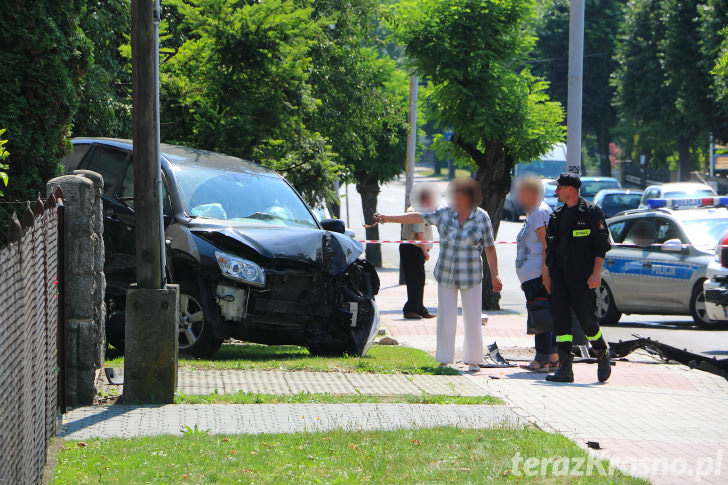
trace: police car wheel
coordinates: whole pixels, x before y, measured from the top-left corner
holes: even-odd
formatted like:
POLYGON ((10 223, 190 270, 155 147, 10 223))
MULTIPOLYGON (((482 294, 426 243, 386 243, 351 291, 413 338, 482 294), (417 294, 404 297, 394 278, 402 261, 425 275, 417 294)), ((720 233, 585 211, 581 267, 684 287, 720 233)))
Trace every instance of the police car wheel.
POLYGON ((703 289, 703 280, 698 281, 693 289, 690 302, 690 313, 695 323, 699 326, 707 326, 716 324, 717 322, 709 318, 706 311, 705 296, 703 289))
POLYGON ((618 311, 611 290, 603 281, 600 286, 595 290, 596 296, 595 317, 600 324, 605 324, 609 325, 618 323, 618 322, 622 315, 622 313, 618 311))

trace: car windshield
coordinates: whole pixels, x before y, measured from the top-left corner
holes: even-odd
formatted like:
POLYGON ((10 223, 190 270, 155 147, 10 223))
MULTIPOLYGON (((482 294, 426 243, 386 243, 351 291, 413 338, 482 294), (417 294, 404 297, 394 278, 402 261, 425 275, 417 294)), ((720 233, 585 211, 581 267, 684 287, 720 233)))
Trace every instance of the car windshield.
POLYGON ((556 197, 556 192, 555 194, 556 186, 556 185, 549 183, 545 184, 544 185, 544 197, 556 197))
POLYGON ((593 195, 603 189, 608 188, 617 188, 620 186, 616 180, 601 180, 599 181, 589 181, 583 182, 581 189, 581 195, 593 195))
POLYGON ((604 196, 602 204, 603 208, 617 208, 634 209, 639 205, 641 198, 641 194, 610 194, 604 196))
POLYGON ((728 218, 711 218, 707 219, 684 220, 683 224, 689 237, 696 246, 708 246, 712 247, 716 245, 718 241, 728 229, 728 218))
POLYGON ((317 223, 302 200, 286 182, 277 176, 266 173, 236 172, 203 168, 185 168, 174 171, 184 209, 189 216, 248 223, 258 225, 262 224, 282 226, 308 227, 317 228, 317 223))
POLYGON ((680 198, 703 197, 712 197, 716 194, 710 190, 706 189, 699 189, 694 191, 675 191, 667 192, 663 194, 663 198, 680 198))

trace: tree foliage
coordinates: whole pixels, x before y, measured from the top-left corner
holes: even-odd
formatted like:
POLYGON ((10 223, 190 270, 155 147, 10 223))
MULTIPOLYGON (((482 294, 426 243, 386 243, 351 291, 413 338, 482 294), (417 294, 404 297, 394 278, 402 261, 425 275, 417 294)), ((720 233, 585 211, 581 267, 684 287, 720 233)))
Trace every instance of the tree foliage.
POLYGON ((503 197, 510 189, 510 172, 515 162, 532 160, 546 152, 563 136, 563 111, 559 104, 550 101, 546 93, 547 83, 532 74, 526 62, 536 39, 528 27, 534 17, 534 2, 529 0, 422 0, 402 9, 400 34, 406 46, 406 52, 420 73, 430 84, 426 99, 426 108, 441 127, 450 127, 454 133, 453 142, 446 145, 452 156, 478 167, 479 178, 487 195, 484 199, 494 221, 500 219, 503 197))
MULTIPOLYGON (((597 142, 601 175, 611 175, 609 155, 610 132, 616 121, 616 113, 612 103, 615 91, 610 79, 616 65, 614 61, 615 42, 623 16, 623 11, 626 0, 587 0, 585 8, 584 57, 583 82, 583 130, 586 135, 593 135, 597 142)), ((568 63, 570 2, 566 0, 552 0, 541 5, 535 28, 538 40, 532 55, 532 64, 534 73, 548 80, 549 84, 548 92, 553 99, 566 106, 568 90, 568 63)))
POLYGON ((633 157, 643 153, 654 159, 663 160, 677 150, 681 178, 685 179, 698 164, 694 153, 707 144, 708 133, 725 136, 728 119, 727 107, 719 98, 720 81, 711 76, 721 46, 720 31, 728 19, 728 5, 719 0, 631 0, 626 8, 617 46, 618 66, 614 76, 617 89, 616 106, 629 131, 634 133, 631 141, 634 145, 633 157))
MULTIPOLYGON (((436 120, 441 128, 451 128, 454 133, 452 142, 438 141, 452 156, 477 168, 477 178, 483 190, 483 208, 488 212, 497 232, 505 197, 511 186, 511 171, 515 162, 535 160, 563 137, 563 110, 559 104, 551 101, 546 93, 547 83, 532 74, 526 62, 535 42, 535 37, 530 30, 535 14, 535 2, 531 0, 420 0, 402 6, 399 17, 399 31, 408 55, 419 72, 429 83, 425 104, 429 117, 436 120)), ((497 308, 497 297, 490 292, 490 279, 487 271, 484 280, 484 308, 497 308)))
POLYGON ((93 45, 93 60, 84 77, 81 87, 79 108, 73 120, 73 136, 111 137, 129 138, 131 128, 131 84, 129 63, 119 50, 128 42, 131 29, 130 6, 129 0, 109 0, 101 2, 87 2, 80 17, 80 27, 93 45))
POLYGON ((79 17, 84 3, 80 0, 40 0, 32 2, 9 0, 4 3, 3 13, 0 17, 0 94, 3 104, 0 114, 0 126, 7 128, 9 177, 12 181, 4 196, 15 199, 30 199, 45 190, 45 182, 58 174, 60 160, 70 147, 67 139, 70 129, 70 121, 78 106, 81 80, 89 62, 91 46, 79 27, 79 17))
POLYGON ((318 107, 319 103, 313 94, 309 81, 312 66, 311 49, 318 42, 324 40, 323 27, 328 25, 324 19, 313 20, 311 7, 300 7, 290 0, 267 0, 247 3, 236 0, 172 0, 167 3, 177 9, 180 25, 176 35, 181 44, 169 46, 177 52, 163 67, 162 108, 163 135, 165 140, 221 152, 259 162, 285 175, 311 203, 315 203, 331 195, 331 179, 341 171, 324 136, 306 126, 305 121, 318 107))

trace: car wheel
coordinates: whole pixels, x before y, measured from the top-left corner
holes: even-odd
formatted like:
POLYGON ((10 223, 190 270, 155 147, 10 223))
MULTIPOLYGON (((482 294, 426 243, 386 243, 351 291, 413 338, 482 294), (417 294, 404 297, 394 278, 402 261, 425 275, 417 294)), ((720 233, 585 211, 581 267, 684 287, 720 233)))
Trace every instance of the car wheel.
POLYGON ((180 288, 179 307, 179 351, 200 358, 208 358, 215 354, 221 345, 223 340, 214 335, 211 323, 205 320, 200 297, 199 285, 197 281, 184 281, 179 284, 180 288))
POLYGON ((689 310, 690 310, 690 314, 694 321, 698 326, 709 326, 719 322, 709 319, 706 311, 705 296, 703 285, 704 280, 700 280, 696 284, 692 291, 689 310))
POLYGON ((606 324, 608 325, 617 323, 623 314, 617 309, 611 290, 603 281, 600 286, 595 290, 596 296, 595 317, 600 324, 606 324))

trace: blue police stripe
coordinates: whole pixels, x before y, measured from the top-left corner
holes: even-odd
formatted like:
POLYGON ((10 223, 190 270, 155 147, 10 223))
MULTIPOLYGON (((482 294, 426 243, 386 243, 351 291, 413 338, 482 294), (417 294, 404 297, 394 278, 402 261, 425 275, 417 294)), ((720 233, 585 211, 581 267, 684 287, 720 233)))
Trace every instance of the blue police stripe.
POLYGON ((691 264, 650 261, 651 267, 647 268, 643 267, 644 260, 638 259, 616 258, 612 258, 613 264, 607 267, 610 273, 650 277, 675 279, 678 280, 689 280, 700 267, 697 265, 691 264))

